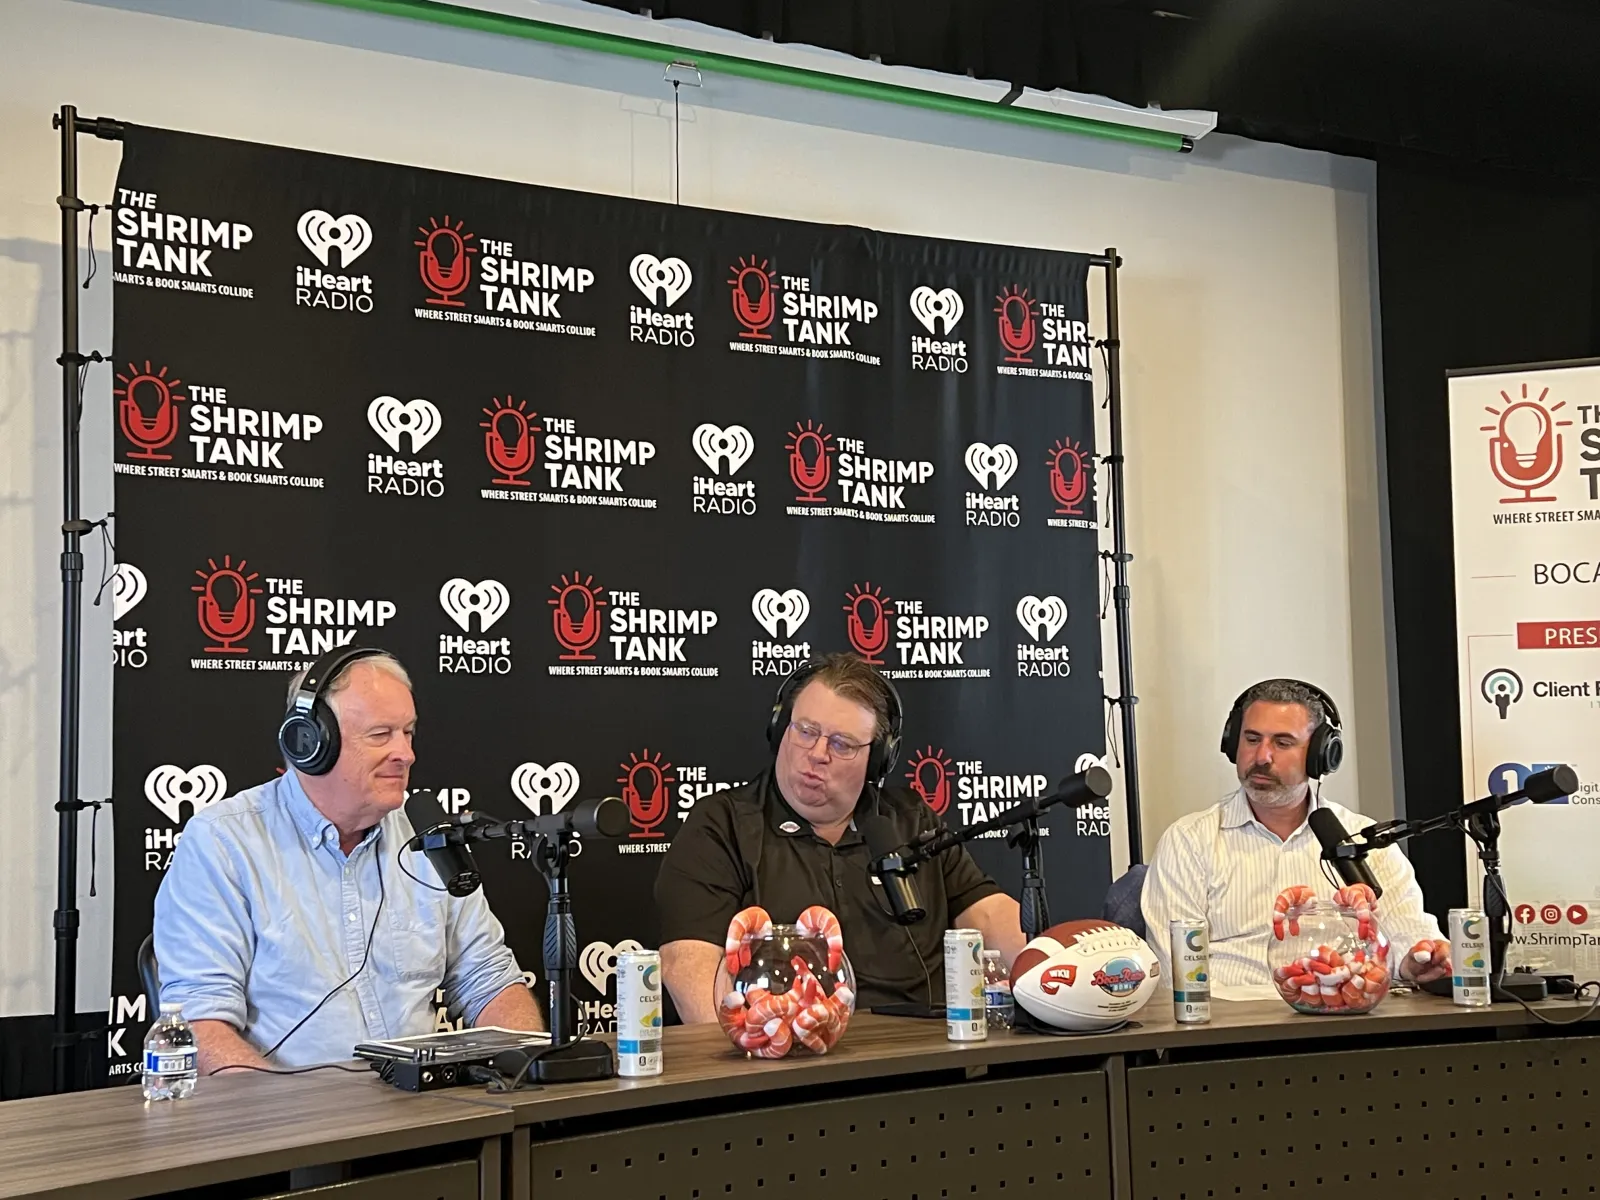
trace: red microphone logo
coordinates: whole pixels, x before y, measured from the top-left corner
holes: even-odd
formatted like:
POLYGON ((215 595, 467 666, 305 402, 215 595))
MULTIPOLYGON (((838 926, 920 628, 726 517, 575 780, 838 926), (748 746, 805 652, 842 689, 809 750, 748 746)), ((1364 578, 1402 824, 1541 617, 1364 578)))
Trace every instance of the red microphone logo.
POLYGON ((581 577, 575 571, 571 578, 563 574, 559 585, 550 585, 556 595, 547 602, 553 606, 553 626, 555 637, 567 652, 559 656, 562 661, 593 661, 595 655, 587 653, 599 640, 601 628, 598 610, 608 604, 601 594, 606 589, 595 585, 592 576, 581 577))
POLYGON ((158 452, 174 441, 179 429, 179 418, 176 404, 188 398, 176 390, 183 382, 177 378, 167 379, 167 366, 154 371, 148 359, 141 370, 130 362, 127 375, 117 374, 121 386, 115 389, 119 426, 125 438, 139 447, 127 454, 130 459, 170 461, 172 455, 158 452))
POLYGON ((205 653, 249 653, 248 647, 235 645, 251 633, 256 617, 256 603, 253 597, 262 594, 263 589, 255 585, 259 573, 245 573, 248 564, 243 558, 236 567, 227 554, 220 568, 213 559, 208 559, 208 571, 195 570, 201 582, 190 589, 197 593, 197 619, 201 630, 213 644, 205 646, 205 653))
POLYGON ((854 586, 846 593, 847 636, 854 650, 868 663, 882 665, 881 655, 889 642, 890 624, 889 619, 893 614, 892 600, 868 581, 854 586))
POLYGON ((1077 516, 1082 515, 1081 505, 1087 494, 1088 473, 1082 449, 1076 442, 1057 440, 1047 460, 1051 493, 1057 504, 1056 513, 1077 516))
POLYGON ((630 753, 629 758, 618 765, 621 772, 617 780, 622 786, 622 798, 628 806, 636 830, 629 835, 633 838, 657 838, 665 836, 656 830, 668 814, 671 790, 676 782, 673 764, 664 760, 660 752, 652 753, 646 747, 641 754, 630 753))
POLYGON ((1005 361, 1022 364, 1032 364, 1032 353, 1037 339, 1036 302, 1029 297, 1027 290, 1011 285, 997 296, 998 329, 1001 342, 1007 352, 1005 361))
POLYGON ((485 429, 485 451, 488 462, 499 474, 493 479, 493 483, 527 487, 529 482, 521 478, 532 466, 536 458, 537 440, 534 435, 543 430, 533 422, 538 414, 526 412, 525 402, 517 401, 508 394, 504 401, 497 397, 493 398, 494 407, 481 410, 488 419, 479 426, 485 429))
POLYGON ((768 270, 768 261, 763 259, 758 261, 753 254, 748 261, 740 256, 729 280, 734 316, 744 328, 738 336, 747 339, 770 340, 770 335, 764 332, 774 319, 773 273, 768 270))
POLYGON ((906 776, 910 786, 932 810, 937 815, 942 816, 948 809, 950 802, 950 777, 955 766, 942 748, 936 750, 930 745, 909 761, 906 776))
POLYGON ((803 426, 798 423, 786 442, 789 453, 789 469, 792 481, 800 493, 795 499, 804 502, 822 502, 822 493, 831 478, 832 435, 827 433, 821 422, 814 425, 809 419, 803 426))
POLYGON ((468 244, 475 241, 475 234, 464 232, 463 221, 451 222, 447 213, 442 222, 430 217, 428 226, 417 228, 421 238, 414 243, 420 249, 419 270, 422 283, 436 295, 426 298, 426 304, 463 308, 463 302, 455 298, 469 286, 471 275, 471 255, 478 254, 478 246, 468 244))
POLYGON ((1570 419, 1557 420, 1555 414, 1566 405, 1564 401, 1551 405, 1545 403, 1549 388, 1543 389, 1537 399, 1528 399, 1528 384, 1522 384, 1520 398, 1514 402, 1506 392, 1500 392, 1507 405, 1503 410, 1486 406, 1486 411, 1498 418, 1496 424, 1480 427, 1482 431, 1491 433, 1489 448, 1491 470, 1504 487, 1518 495, 1500 498, 1500 503, 1515 503, 1555 501, 1555 495, 1534 496, 1534 492, 1549 485, 1559 474, 1563 466, 1564 440, 1557 428, 1573 424, 1570 419))

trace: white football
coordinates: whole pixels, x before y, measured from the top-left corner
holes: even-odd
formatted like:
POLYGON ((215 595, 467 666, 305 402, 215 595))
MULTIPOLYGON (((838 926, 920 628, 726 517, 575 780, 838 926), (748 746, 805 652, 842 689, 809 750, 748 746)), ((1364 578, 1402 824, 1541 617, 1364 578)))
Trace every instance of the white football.
POLYGON ((1080 920, 1054 925, 1028 943, 1012 965, 1011 978, 1013 999, 1037 1020, 1054 1028, 1086 1032, 1115 1028, 1140 1010, 1159 986, 1160 967, 1155 954, 1143 940, 1127 928, 1102 920, 1080 920))

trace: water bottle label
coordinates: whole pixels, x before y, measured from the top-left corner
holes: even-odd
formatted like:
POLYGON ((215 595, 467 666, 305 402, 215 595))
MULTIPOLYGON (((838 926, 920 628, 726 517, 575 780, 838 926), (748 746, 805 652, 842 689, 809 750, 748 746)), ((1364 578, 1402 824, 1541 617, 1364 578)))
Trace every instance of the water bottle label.
POLYGON ((194 1048, 174 1051, 162 1052, 147 1050, 145 1054, 145 1072, 158 1075, 182 1075, 195 1072, 197 1068, 197 1054, 194 1048))

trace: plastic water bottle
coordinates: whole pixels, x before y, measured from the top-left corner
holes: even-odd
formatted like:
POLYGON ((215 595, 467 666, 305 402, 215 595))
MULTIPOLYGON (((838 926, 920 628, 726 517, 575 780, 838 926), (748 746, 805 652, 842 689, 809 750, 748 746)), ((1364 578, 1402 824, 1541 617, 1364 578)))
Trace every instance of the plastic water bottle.
POLYGON ((160 1006, 160 1017, 151 1025, 144 1043, 143 1094, 147 1101, 184 1099, 193 1095, 198 1075, 196 1042, 192 1028, 183 1018, 180 1003, 164 1002, 160 1006))
POLYGON ((985 1006, 988 1024, 991 1029, 1008 1029, 1012 1027, 1014 1016, 1014 1001, 1009 978, 1009 972, 999 951, 985 950, 984 955, 984 974, 985 1006))

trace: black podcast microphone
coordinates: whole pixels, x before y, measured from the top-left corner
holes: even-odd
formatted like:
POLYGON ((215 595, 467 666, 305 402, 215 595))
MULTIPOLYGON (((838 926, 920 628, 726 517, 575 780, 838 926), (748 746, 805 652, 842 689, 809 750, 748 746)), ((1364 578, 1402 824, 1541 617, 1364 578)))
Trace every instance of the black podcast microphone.
POLYGON ((905 866, 899 852, 902 848, 892 820, 874 813, 861 813, 856 818, 856 823, 866 842, 871 860, 871 868, 881 882, 896 923, 907 925, 922 921, 926 914, 914 881, 914 870, 905 866))
POLYGON ((1364 851, 1353 856, 1338 855, 1339 847, 1352 845, 1348 834, 1336 814, 1325 808, 1313 808, 1309 815, 1309 824, 1322 847, 1322 860, 1332 863, 1335 871, 1346 886, 1364 884, 1371 889, 1375 897, 1381 897, 1384 891, 1366 861, 1364 851))
POLYGON ((1574 793, 1578 790, 1579 782, 1575 771, 1570 765, 1561 764, 1527 776, 1523 787, 1505 798, 1509 801, 1524 799, 1537 803, 1546 803, 1574 793))
POLYGON ((549 836, 566 833, 607 838, 619 838, 626 834, 631 823, 628 807, 619 797, 604 797, 581 801, 567 806, 558 812, 539 816, 521 822, 526 832, 535 836, 549 836))

